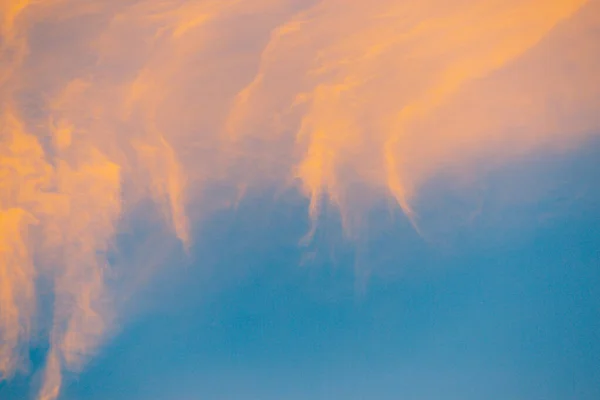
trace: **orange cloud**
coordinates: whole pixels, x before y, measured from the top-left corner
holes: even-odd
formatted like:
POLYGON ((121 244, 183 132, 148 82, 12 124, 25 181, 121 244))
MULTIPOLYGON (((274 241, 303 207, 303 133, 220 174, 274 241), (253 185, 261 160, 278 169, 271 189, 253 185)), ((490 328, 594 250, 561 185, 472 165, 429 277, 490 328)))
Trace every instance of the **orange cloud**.
POLYGON ((76 370, 98 349, 118 310, 111 295, 111 276, 118 274, 106 260, 122 217, 147 198, 157 205, 171 231, 187 246, 191 245, 190 221, 209 209, 203 193, 214 184, 224 183, 239 188, 299 183, 299 189, 310 199, 309 212, 315 230, 324 201, 340 209, 346 234, 359 232, 361 217, 375 198, 391 197, 419 227, 415 206, 420 186, 438 174, 459 177, 547 148, 562 150, 575 146, 599 128, 600 9, 597 1, 573 0, 444 1, 240 0, 128 0, 116 2, 61 0, 0 0, 0 377, 6 379, 22 367, 36 310, 38 277, 49 277, 54 285, 53 323, 47 332, 51 344, 39 399, 51 400, 59 397, 63 369, 76 370))
MULTIPOLYGON (((463 100, 465 90, 477 92, 486 78, 504 68, 509 68, 566 20, 575 16, 580 22, 588 12, 580 11, 587 1, 463 2, 447 4, 437 1, 414 3, 387 1, 342 3, 331 1, 319 3, 276 29, 261 58, 261 64, 255 79, 238 95, 231 117, 236 126, 253 129, 239 120, 239 115, 289 116, 287 128, 296 132, 305 149, 296 171, 311 199, 311 212, 316 213, 323 194, 343 209, 349 182, 339 182, 343 179, 359 180, 390 192, 407 214, 412 215, 411 201, 419 185, 431 175, 444 170, 444 157, 459 161, 472 150, 471 141, 480 143, 479 151, 485 151, 489 128, 510 136, 510 121, 502 122, 502 113, 486 117, 493 125, 478 131, 472 122, 478 115, 466 109, 454 109, 455 117, 464 123, 463 130, 450 132, 445 128, 428 129, 446 109, 463 100), (301 106, 302 110, 295 114, 289 110, 301 106), (289 32, 288 26, 302 26, 289 32)), ((494 92, 479 89, 478 95, 486 101, 511 101, 516 94, 509 92, 519 80, 513 78, 494 92)), ((585 77, 568 77, 577 88, 594 78, 589 70, 585 77)), ((586 33, 580 32, 573 40, 577 48, 586 38, 586 33)), ((513 136, 505 140, 512 146, 520 147, 519 139, 513 136)), ((547 84, 560 77, 542 77, 537 79, 547 84)), ((273 131, 272 127, 259 126, 256 131, 273 131)), ((521 92, 520 97, 532 97, 540 94, 521 92)), ((598 24, 588 19, 588 27, 598 24)), ((557 54, 553 62, 562 63, 557 54)), ((533 130, 540 130, 540 123, 533 130)))

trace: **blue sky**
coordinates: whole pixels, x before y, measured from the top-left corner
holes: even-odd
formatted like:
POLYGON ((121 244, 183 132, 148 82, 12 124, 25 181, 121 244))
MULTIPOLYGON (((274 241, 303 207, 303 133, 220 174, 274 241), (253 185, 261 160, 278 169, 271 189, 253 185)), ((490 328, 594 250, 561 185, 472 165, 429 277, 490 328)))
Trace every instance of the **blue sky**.
MULTIPOLYGON (((308 226, 303 200, 292 195, 276 201, 267 193, 242 203, 237 210, 216 214, 198 230, 198 242, 187 259, 174 250, 170 268, 164 269, 133 299, 138 311, 103 348, 80 375, 67 376, 68 383, 61 399, 234 399, 238 400, 301 399, 499 399, 590 400, 600 398, 600 219, 599 144, 593 141, 587 149, 568 156, 540 159, 500 170, 481 180, 485 205, 475 220, 461 225, 461 219, 432 222, 449 225, 442 241, 422 239, 402 218, 391 220, 386 212, 373 216, 378 233, 359 243, 344 242, 333 218, 329 232, 307 248, 296 244, 308 226), (503 205, 499 193, 518 190, 525 200, 503 205), (368 268, 367 281, 357 285, 357 272, 368 268), (358 247, 363 249, 358 263, 358 247)), ((0 385, 0 398, 8 400, 28 398, 30 389, 18 380, 0 385)), ((428 207, 465 208, 449 191, 438 190, 428 207)), ((471 192, 460 195, 468 203, 471 192)))

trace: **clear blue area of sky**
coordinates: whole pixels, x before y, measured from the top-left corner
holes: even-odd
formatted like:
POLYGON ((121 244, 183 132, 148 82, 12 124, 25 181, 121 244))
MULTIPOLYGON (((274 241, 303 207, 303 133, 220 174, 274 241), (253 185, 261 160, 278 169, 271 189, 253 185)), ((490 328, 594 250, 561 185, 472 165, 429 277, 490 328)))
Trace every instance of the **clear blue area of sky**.
MULTIPOLYGON (((271 195, 251 196, 236 211, 214 215, 198 228, 189 266, 180 266, 174 258, 138 296, 141 311, 124 320, 119 330, 81 374, 68 377, 63 399, 159 400, 216 399, 249 400, 390 399, 415 400, 600 400, 600 143, 595 142, 575 154, 541 158, 505 168, 482 179, 479 189, 460 194, 434 181, 422 196, 422 218, 430 237, 422 239, 400 215, 391 221, 385 208, 373 213, 371 226, 357 244, 344 244, 333 224, 324 223, 310 247, 297 246, 307 227, 305 204, 297 200, 273 200, 271 195)), ((0 386, 1 400, 23 399, 31 395, 24 378, 0 386)), ((33 354, 35 370, 44 356, 33 354)))

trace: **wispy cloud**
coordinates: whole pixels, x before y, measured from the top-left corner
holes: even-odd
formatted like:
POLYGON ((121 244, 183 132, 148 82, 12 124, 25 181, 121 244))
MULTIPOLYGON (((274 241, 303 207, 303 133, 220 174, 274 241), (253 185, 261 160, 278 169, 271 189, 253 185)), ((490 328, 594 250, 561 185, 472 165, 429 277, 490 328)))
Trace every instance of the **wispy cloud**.
POLYGON ((54 283, 53 324, 46 333, 51 345, 39 399, 57 399, 64 369, 76 371, 94 353, 111 326, 116 307, 109 292, 111 269, 107 260, 122 216, 149 198, 163 210, 164 219, 185 246, 191 246, 190 221, 202 207, 203 191, 219 181, 238 187, 299 184, 299 188, 310 200, 309 213, 315 227, 324 201, 335 204, 341 212, 347 234, 360 229, 360 217, 375 197, 390 196, 417 225, 414 204, 420 186, 434 176, 470 174, 547 147, 560 150, 575 146, 600 127, 599 2, 580 0, 477 1, 412 1, 174 0, 170 1, 130 0, 116 2, 60 0, 1 0, 0 13, 0 378, 8 379, 23 366, 38 302, 35 288, 41 275, 54 283))

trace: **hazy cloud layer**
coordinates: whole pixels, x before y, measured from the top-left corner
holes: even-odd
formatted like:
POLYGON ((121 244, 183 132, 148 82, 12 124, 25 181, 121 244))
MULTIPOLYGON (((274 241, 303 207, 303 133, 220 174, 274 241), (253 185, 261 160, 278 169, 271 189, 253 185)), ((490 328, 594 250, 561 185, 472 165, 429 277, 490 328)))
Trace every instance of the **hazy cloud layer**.
POLYGON ((433 177, 469 178, 484 170, 537 151, 564 151, 578 145, 600 128, 600 2, 580 0, 428 1, 170 0, 79 1, 73 0, 0 0, 0 379, 8 379, 25 367, 34 326, 51 343, 39 399, 57 399, 64 370, 77 371, 109 331, 115 312, 109 281, 116 272, 107 261, 121 217, 149 198, 163 211, 164 221, 185 246, 191 246, 189 223, 212 207, 203 201, 206 188, 222 183, 239 191, 223 202, 235 201, 246 188, 296 184, 310 200, 309 214, 316 225, 323 201, 339 207, 347 234, 360 230, 360 217, 375 198, 390 196, 418 226, 413 207, 421 185, 433 177), (39 323, 39 281, 51 282, 52 326, 39 323))

